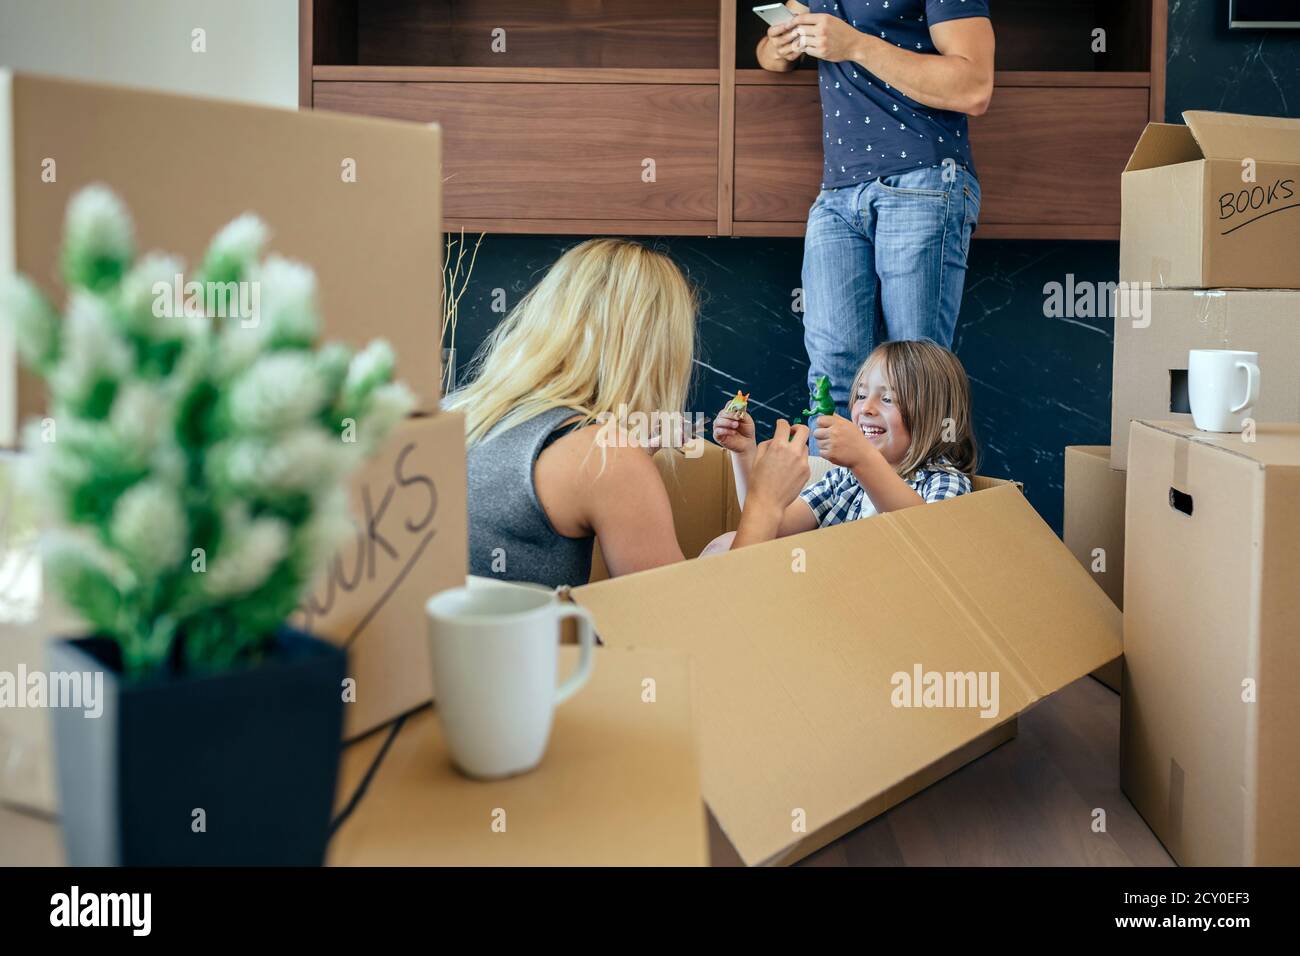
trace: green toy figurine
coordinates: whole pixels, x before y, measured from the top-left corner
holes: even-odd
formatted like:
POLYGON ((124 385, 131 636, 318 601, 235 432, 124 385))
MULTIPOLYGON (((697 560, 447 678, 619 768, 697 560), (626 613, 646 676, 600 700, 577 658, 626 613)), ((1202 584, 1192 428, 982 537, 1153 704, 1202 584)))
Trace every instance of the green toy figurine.
POLYGON ((804 409, 800 417, 796 417, 794 424, 800 424, 802 420, 806 419, 809 427, 813 426, 812 418, 816 416, 835 414, 835 405, 830 393, 830 382, 828 376, 822 375, 817 377, 810 392, 810 408, 804 409))

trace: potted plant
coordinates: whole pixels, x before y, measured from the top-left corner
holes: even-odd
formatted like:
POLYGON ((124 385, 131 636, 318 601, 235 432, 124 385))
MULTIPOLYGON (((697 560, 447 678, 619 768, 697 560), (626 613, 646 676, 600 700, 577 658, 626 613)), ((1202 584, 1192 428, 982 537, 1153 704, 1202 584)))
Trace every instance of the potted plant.
POLYGON ((345 652, 284 623, 349 527, 346 478, 413 407, 409 391, 392 381, 393 357, 386 343, 376 342, 355 356, 341 344, 315 348, 319 330, 314 274, 301 264, 261 253, 267 229, 249 214, 220 230, 192 277, 177 258, 151 253, 135 261, 132 223, 121 201, 105 187, 91 186, 75 195, 68 207, 61 264, 68 300, 62 320, 29 280, 15 277, 0 295, 0 316, 13 321, 20 357, 49 387, 49 415, 27 425, 28 487, 44 507, 46 579, 89 628, 85 636, 51 642, 49 688, 82 692, 81 708, 50 700, 67 859, 72 865, 320 864, 328 838, 341 733, 345 652))

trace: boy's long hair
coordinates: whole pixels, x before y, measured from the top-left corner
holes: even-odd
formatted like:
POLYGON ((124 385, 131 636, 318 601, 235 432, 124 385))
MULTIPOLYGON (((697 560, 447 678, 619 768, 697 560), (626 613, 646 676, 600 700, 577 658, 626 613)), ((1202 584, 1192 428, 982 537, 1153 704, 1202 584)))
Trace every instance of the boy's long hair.
POLYGON ((629 413, 680 411, 686 402, 695 348, 697 297, 684 276, 668 255, 631 240, 606 238, 587 240, 566 251, 489 336, 471 365, 472 382, 447 396, 445 407, 465 413, 467 445, 473 446, 498 424, 508 428, 553 408, 572 407, 584 415, 583 426, 596 421, 602 414, 617 415, 623 405, 629 413))
POLYGON ((850 394, 850 404, 856 401, 859 384, 878 363, 883 363, 883 375, 890 384, 903 421, 911 434, 911 446, 895 470, 904 480, 931 460, 942 457, 963 473, 973 476, 978 463, 978 450, 973 433, 969 381, 961 362, 950 350, 928 340, 885 342, 872 351, 855 377, 850 394))

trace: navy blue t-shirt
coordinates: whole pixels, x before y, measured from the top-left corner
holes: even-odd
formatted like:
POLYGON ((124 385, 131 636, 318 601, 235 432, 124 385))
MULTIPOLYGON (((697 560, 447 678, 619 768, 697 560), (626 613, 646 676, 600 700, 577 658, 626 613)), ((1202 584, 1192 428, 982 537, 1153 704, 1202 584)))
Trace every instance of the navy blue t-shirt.
MULTIPOLYGON (((922 106, 852 61, 836 63, 817 61, 824 119, 824 164, 822 188, 836 188, 943 163, 948 157, 974 174, 965 114, 922 106)), ((937 54, 928 30, 931 24, 957 19, 989 16, 987 0, 808 0, 809 12, 829 14, 845 20, 860 31, 919 54, 937 54)))

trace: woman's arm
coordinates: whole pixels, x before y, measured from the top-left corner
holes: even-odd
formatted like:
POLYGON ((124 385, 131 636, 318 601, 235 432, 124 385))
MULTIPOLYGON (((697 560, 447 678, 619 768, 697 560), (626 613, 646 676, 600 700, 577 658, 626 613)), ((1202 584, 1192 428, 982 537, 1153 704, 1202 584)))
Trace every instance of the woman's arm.
MULTIPOLYGON (((751 517, 752 526, 743 543, 752 543, 777 537, 783 537, 815 529, 818 525, 816 518, 808 504, 801 498, 795 497, 776 518, 775 529, 769 535, 767 528, 770 523, 770 516, 765 518, 751 517)), ((742 524, 745 512, 749 479, 756 453, 756 448, 747 454, 731 453, 738 502, 742 509, 742 524)))
POLYGON ((994 34, 988 17, 972 17, 941 22, 930 26, 930 36, 939 54, 925 54, 903 49, 881 38, 865 34, 839 18, 826 14, 801 14, 793 20, 797 48, 801 31, 804 52, 832 62, 854 61, 913 100, 934 108, 981 116, 987 109, 994 86, 994 34))
POLYGON ((650 455, 642 448, 606 448, 605 470, 600 471, 600 448, 595 448, 584 466, 586 488, 583 494, 587 523, 595 533, 611 578, 685 560, 676 537, 670 501, 661 476, 650 455))

